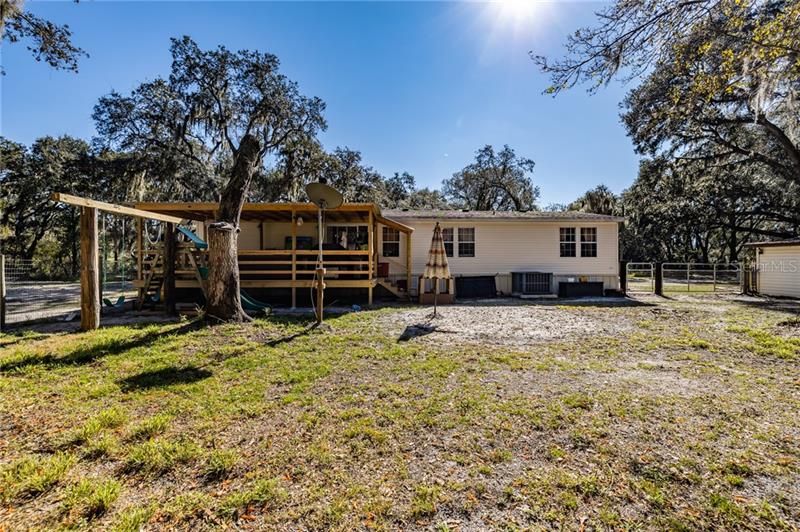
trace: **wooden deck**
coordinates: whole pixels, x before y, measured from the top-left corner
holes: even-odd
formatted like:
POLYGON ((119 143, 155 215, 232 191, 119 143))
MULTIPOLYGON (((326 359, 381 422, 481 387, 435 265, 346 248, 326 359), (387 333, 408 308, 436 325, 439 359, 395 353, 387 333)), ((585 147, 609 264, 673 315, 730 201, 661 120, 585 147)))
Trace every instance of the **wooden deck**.
MULTIPOLYGON (((282 223, 288 226, 286 235, 287 249, 239 249, 240 284, 244 288, 278 288, 291 290, 293 308, 297 300, 296 288, 311 288, 314 284, 318 250, 298 249, 298 227, 302 220, 300 214, 307 216, 316 212, 316 207, 310 204, 245 204, 242 215, 242 220, 261 221, 261 246, 265 246, 263 231, 264 224, 282 223)), ((361 244, 367 249, 353 250, 324 250, 325 284, 327 288, 362 288, 367 290, 367 303, 372 304, 373 290, 378 285, 387 287, 378 277, 378 231, 382 225, 392 227, 408 235, 407 278, 406 286, 410 286, 410 235, 413 229, 381 216, 379 208, 372 204, 345 204, 339 208, 326 211, 326 221, 330 223, 360 224, 367 227, 367 241, 361 244)), ((206 249, 198 249, 192 242, 177 242, 174 250, 165 250, 164 241, 154 244, 143 239, 143 228, 140 222, 137 227, 138 277, 134 284, 138 288, 142 303, 149 295, 156 299, 165 292, 164 286, 168 285, 177 288, 199 288, 205 292, 205 279, 207 275, 208 253, 206 249), (168 267, 165 253, 174 253, 174 272, 168 267)), ((177 215, 205 225, 215 214, 216 204, 137 204, 138 208, 166 215, 177 215)), ((390 283, 387 289, 397 296, 399 289, 390 283)))

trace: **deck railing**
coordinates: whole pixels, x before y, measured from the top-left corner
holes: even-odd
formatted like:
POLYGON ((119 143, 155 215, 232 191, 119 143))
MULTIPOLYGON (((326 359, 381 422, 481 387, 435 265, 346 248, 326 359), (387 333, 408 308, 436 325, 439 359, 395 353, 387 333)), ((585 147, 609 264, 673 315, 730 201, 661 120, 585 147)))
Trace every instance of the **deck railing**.
MULTIPOLYGON (((318 250, 240 250, 238 254, 241 280, 312 280, 315 274, 318 250)), ((370 273, 369 251, 365 250, 323 250, 323 258, 326 271, 325 279, 367 280, 376 278, 377 271, 374 265, 370 273)), ((207 275, 208 254, 207 250, 198 250, 192 244, 181 243, 177 245, 175 274, 177 280, 196 280, 207 275)), ((163 244, 148 245, 143 251, 143 277, 154 268, 158 274, 163 273, 163 244)))

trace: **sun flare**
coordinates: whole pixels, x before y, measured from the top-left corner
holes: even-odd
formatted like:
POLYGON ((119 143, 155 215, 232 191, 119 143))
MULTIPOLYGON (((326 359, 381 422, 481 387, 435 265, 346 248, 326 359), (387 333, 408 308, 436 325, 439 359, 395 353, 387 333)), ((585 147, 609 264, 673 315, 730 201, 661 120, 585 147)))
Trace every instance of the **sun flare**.
POLYGON ((495 1, 498 17, 507 21, 520 22, 526 20, 532 19, 536 13, 537 8, 542 3, 535 0, 500 0, 496 2, 495 1))

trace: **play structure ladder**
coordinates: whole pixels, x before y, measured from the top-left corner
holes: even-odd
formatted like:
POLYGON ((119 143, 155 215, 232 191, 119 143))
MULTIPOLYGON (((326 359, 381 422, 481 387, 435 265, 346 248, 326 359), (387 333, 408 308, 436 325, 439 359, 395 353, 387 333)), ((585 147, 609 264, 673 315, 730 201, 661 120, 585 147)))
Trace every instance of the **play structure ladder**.
POLYGON ((137 307, 140 311, 146 303, 150 302, 155 303, 161 301, 161 290, 164 281, 163 270, 158 272, 158 267, 162 260, 162 254, 156 254, 154 259, 142 263, 148 264, 149 268, 145 276, 144 284, 141 290, 137 307))

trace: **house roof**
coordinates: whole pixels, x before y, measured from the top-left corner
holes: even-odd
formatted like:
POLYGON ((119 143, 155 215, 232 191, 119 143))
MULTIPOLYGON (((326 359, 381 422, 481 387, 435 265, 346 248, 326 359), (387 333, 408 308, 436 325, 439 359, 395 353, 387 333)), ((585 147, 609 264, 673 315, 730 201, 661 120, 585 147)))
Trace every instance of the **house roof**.
POLYGON ((800 238, 796 238, 794 239, 789 239, 776 241, 754 242, 748 243, 744 245, 747 247, 771 247, 794 246, 800 246, 800 238))
POLYGON ((404 220, 416 219, 421 220, 471 219, 480 220, 502 220, 531 221, 596 221, 619 222, 625 221, 623 217, 574 211, 560 212, 532 211, 484 211, 462 210, 423 210, 387 209, 383 211, 383 215, 390 218, 404 220))

